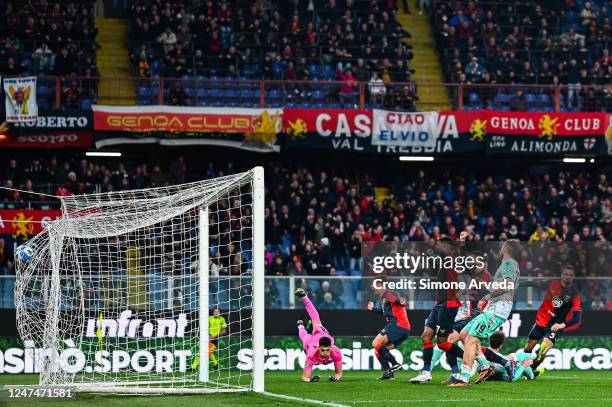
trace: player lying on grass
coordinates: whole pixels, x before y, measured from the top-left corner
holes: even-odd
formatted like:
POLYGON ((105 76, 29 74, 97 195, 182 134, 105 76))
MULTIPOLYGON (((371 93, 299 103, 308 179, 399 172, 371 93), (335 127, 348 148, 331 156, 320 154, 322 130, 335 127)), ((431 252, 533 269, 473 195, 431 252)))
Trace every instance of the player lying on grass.
POLYGON ((502 356, 501 349, 505 340, 505 336, 503 332, 497 330, 489 339, 490 347, 482 349, 488 360, 494 362, 490 364, 492 373, 487 380, 506 381, 517 382, 523 375, 529 380, 533 380, 544 372, 543 367, 535 371, 532 369, 533 357, 530 353, 518 352, 515 354, 510 354, 504 357, 502 356), (513 371, 512 380, 510 380, 507 370, 502 364, 494 361, 495 356, 500 357, 500 361, 508 360, 517 362, 515 370, 513 371))
MULTIPOLYGON (((483 312, 468 323, 460 333, 464 348, 464 354, 461 369, 461 378, 455 383, 448 384, 451 386, 469 386, 469 381, 472 374, 472 365, 474 360, 478 360, 480 367, 485 367, 489 364, 481 350, 481 341, 486 340, 507 320, 512 309, 514 290, 518 288, 520 271, 518 263, 515 259, 519 258, 520 248, 518 241, 511 240, 503 243, 501 250, 501 263, 497 270, 493 281, 498 288, 495 288, 481 300, 489 302, 483 312)), ((482 369, 478 382, 485 380, 492 373, 490 369, 482 369)), ((507 367, 510 381, 513 373, 514 361, 507 367)))
POLYGON ((376 307, 372 301, 367 304, 368 310, 382 314, 386 319, 387 324, 385 326, 373 340, 372 345, 376 352, 376 356, 385 372, 378 380, 390 380, 394 379, 394 372, 402 368, 390 351, 397 347, 409 337, 411 328, 406 309, 406 300, 391 290, 377 289, 373 287, 373 293, 380 297, 380 304, 376 307))
POLYGON ((533 369, 537 368, 544 359, 548 351, 553 348, 556 340, 562 332, 573 330, 578 328, 581 322, 581 299, 577 289, 572 285, 575 277, 575 272, 572 266, 567 265, 561 267, 561 278, 558 280, 554 280, 549 283, 544 299, 537 312, 536 316, 536 320, 529 334, 529 338, 524 348, 524 352, 531 353, 537 343, 542 339, 542 342, 534 362, 533 369))
POLYGON ((298 321, 298 335, 303 344, 303 348, 306 354, 306 360, 302 376, 303 382, 319 382, 320 376, 316 375, 311 377, 314 365, 324 365, 334 362, 335 374, 328 379, 333 382, 339 381, 342 377, 342 355, 340 351, 334 344, 334 340, 327 330, 322 324, 318 312, 306 293, 301 287, 295 290, 295 296, 302 298, 307 312, 312 322, 313 327, 312 334, 309 334, 304 326, 303 320, 298 321))

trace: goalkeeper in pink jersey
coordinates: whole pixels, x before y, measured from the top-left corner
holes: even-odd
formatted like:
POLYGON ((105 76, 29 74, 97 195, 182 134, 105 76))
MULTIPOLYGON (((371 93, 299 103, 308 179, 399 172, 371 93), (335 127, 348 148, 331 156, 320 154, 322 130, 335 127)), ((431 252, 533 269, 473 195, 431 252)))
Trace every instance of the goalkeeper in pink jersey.
POLYGON ((312 334, 309 334, 304 326, 303 321, 298 321, 298 331, 299 337, 303 344, 303 348, 306 354, 306 361, 303 371, 302 380, 305 382, 317 382, 321 379, 319 375, 312 376, 312 370, 315 365, 334 363, 335 370, 335 374, 329 377, 329 381, 336 382, 342 378, 342 355, 340 351, 334 344, 334 339, 322 324, 318 313, 315 307, 308 297, 306 293, 302 288, 295 289, 295 295, 302 298, 307 312, 312 322, 313 326, 312 334))

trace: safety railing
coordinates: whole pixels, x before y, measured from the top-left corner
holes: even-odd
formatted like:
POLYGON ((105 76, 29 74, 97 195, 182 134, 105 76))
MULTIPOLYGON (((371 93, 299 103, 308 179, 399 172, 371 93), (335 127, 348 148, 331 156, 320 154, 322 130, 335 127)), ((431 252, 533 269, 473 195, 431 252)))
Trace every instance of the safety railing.
MULTIPOLYGON (((142 276, 129 276, 122 270, 113 270, 103 275, 62 276, 60 304, 65 309, 80 307, 82 299, 87 308, 100 309, 112 303, 129 304, 127 285, 137 283, 146 297, 147 306, 153 309, 171 309, 178 306, 184 309, 198 309, 197 274, 169 275, 154 271, 142 276)), ((302 306, 293 293, 296 288, 301 287, 308 291, 315 302, 323 309, 363 309, 368 301, 376 300, 371 289, 375 277, 347 276, 269 276, 265 276, 266 309, 294 309, 302 306)), ((243 276, 211 276, 209 288, 210 304, 225 309, 237 308, 240 303, 243 307, 251 294, 250 279, 243 276)), ((519 286, 514 296, 514 308, 518 310, 536 310, 544 298, 549 281, 553 278, 521 277, 519 286)), ((602 300, 603 306, 612 289, 612 277, 578 277, 573 282, 580 293, 586 308, 593 309, 594 300, 602 300), (592 299, 592 293, 596 293, 597 297, 592 299)), ((408 300, 408 309, 431 309, 434 304, 434 290, 411 289, 399 292, 408 300)), ((15 276, 0 276, 0 308, 10 309, 15 307, 14 300, 15 276)), ((45 277, 30 280, 29 295, 25 297, 26 306, 33 308, 41 306, 41 295, 45 277)), ((401 279, 417 280, 424 277, 409 276, 401 279)), ((398 281, 400 277, 389 277, 386 281, 398 281)))
MULTIPOLYGON (((351 82, 332 80, 306 81, 293 81, 238 79, 234 76, 218 77, 213 75, 177 78, 138 78, 114 77, 106 91, 103 104, 202 106, 227 107, 285 107, 362 109, 383 108, 391 110, 436 110, 443 106, 456 110, 473 110, 487 108, 502 110, 527 111, 612 111, 612 85, 535 85, 513 84, 453 84, 401 82, 375 83, 355 81, 351 82), (134 88, 134 94, 120 91, 126 87, 134 88)), ((40 77, 37 84, 39 105, 49 108, 61 109, 72 108, 88 108, 97 101, 97 85, 99 78, 87 77, 40 77)))

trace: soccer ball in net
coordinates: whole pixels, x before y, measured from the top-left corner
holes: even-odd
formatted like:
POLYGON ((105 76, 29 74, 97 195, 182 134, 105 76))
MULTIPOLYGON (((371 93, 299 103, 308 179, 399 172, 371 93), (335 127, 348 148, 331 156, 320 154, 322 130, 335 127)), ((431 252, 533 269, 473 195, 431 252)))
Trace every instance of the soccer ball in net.
POLYGON ((17 250, 15 297, 18 330, 23 341, 31 341, 41 353, 37 366, 40 372, 39 384, 47 386, 69 386, 79 390, 99 393, 168 394, 248 391, 262 392, 264 388, 264 221, 264 184, 263 168, 187 184, 155 188, 62 197, 62 217, 44 225, 44 230, 17 250), (246 271, 237 277, 211 276, 211 249, 230 245, 236 248, 235 253, 220 253, 223 263, 232 261, 246 271), (228 319, 226 332, 211 352, 209 315, 214 306, 225 311, 228 319), (211 369, 210 354, 216 358, 217 369, 211 369))
POLYGON ((22 245, 17 248, 16 252, 16 256, 20 262, 27 262, 34 257, 34 252, 32 248, 24 245, 22 245))

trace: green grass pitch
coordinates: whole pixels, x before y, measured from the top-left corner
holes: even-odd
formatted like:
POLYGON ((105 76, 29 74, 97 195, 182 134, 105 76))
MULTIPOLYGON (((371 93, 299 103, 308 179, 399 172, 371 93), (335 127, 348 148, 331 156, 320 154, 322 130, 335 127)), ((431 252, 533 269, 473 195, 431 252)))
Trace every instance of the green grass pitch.
MULTIPOLYGON (((346 372, 343 382, 333 383, 326 381, 328 372, 320 372, 325 380, 312 384, 300 382, 300 372, 270 372, 266 374, 266 391, 340 405, 365 407, 422 405, 433 406, 444 405, 545 406, 599 406, 612 405, 612 371, 549 371, 537 381, 521 381, 516 383, 488 382, 466 388, 450 388, 439 383, 448 375, 443 371, 437 370, 431 383, 412 386, 407 380, 417 372, 398 372, 395 381, 375 381, 380 372, 346 372)), ((254 406, 312 406, 317 404, 288 400, 249 393, 221 394, 172 396, 116 396, 79 394, 76 401, 14 401, 0 400, 0 406, 37 406, 66 407, 86 406, 103 407, 129 407, 254 406)), ((37 375, 0 375, 0 384, 36 384, 37 375)))

